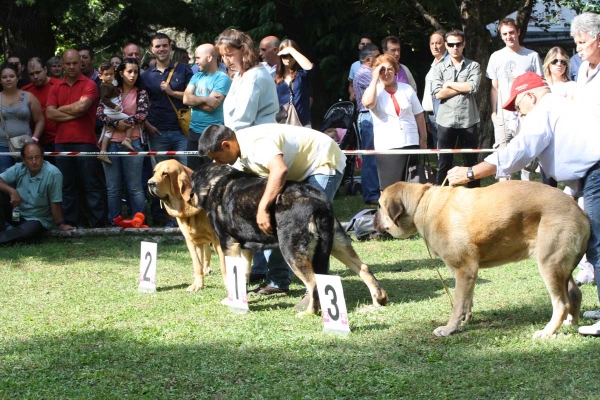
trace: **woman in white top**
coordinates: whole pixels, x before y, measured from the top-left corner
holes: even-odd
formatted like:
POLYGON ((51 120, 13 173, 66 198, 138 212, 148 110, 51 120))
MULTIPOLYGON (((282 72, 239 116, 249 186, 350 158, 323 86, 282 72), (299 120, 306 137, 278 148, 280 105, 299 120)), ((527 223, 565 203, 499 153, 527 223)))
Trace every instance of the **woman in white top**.
POLYGON ((275 83, 268 71, 260 63, 251 38, 245 33, 230 29, 222 32, 216 40, 215 45, 222 56, 224 63, 230 71, 235 71, 229 91, 223 103, 224 125, 235 131, 252 126, 267 123, 276 123, 275 116, 279 110, 278 99, 275 83))
MULTIPOLYGON (((407 149, 427 149, 427 135, 424 112, 415 92, 408 84, 396 82, 394 78, 399 68, 398 64, 392 56, 384 54, 377 58, 372 68, 372 81, 363 94, 362 101, 363 105, 369 109, 373 118, 374 144, 375 150, 407 149)), ((417 164, 418 159, 417 155, 376 155, 378 173, 381 190, 398 181, 405 181, 408 167, 417 164)))
POLYGON ((551 92, 570 99, 574 99, 574 94, 576 83, 569 80, 570 64, 570 59, 565 50, 557 46, 549 50, 543 62, 543 69, 546 80, 551 89, 551 92))

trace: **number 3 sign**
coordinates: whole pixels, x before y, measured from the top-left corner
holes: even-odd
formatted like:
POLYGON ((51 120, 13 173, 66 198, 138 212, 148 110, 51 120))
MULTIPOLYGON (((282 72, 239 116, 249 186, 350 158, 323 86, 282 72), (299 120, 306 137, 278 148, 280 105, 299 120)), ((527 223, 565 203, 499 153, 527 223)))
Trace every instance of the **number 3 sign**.
POLYGON ((323 275, 315 274, 316 279, 324 326, 323 331, 347 334, 350 332, 347 311, 341 280, 339 276, 323 275))

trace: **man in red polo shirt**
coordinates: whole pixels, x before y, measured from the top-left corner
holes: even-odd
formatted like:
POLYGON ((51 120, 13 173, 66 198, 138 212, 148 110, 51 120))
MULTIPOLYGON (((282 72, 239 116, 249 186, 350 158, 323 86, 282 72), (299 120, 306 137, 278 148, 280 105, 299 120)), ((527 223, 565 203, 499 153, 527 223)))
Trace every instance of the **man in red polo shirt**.
MULTIPOLYGON (((52 87, 60 82, 60 80, 48 76, 46 68, 39 57, 32 57, 27 64, 27 70, 31 82, 21 89, 31 93, 40 101, 45 121, 45 130, 39 140, 40 143, 46 152, 51 152, 55 150, 54 142, 56 137, 57 123, 51 120, 46 117, 46 105, 49 92, 52 87)), ((55 165, 55 157, 49 157, 48 161, 55 165)))
MULTIPOLYGON (((51 88, 47 99, 46 110, 47 118, 57 122, 57 129, 55 141, 55 150, 63 152, 98 152, 98 148, 94 131, 96 112, 95 106, 98 100, 98 91, 96 83, 81 74, 80 54, 72 48, 64 52, 62 57, 65 74, 65 78, 51 88)), ((75 227, 79 220, 79 203, 78 180, 81 180, 89 211, 89 223, 91 227, 101 227, 105 225, 103 187, 97 174, 98 168, 98 161, 96 157, 84 156, 80 157, 57 157, 56 164, 63 175, 63 201, 62 205, 65 222, 75 227)))

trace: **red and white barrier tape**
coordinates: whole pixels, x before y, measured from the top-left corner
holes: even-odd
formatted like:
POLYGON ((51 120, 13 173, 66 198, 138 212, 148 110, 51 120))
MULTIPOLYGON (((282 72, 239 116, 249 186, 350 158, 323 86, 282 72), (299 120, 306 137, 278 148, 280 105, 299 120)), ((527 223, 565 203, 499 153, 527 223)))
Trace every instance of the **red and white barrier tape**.
MULTIPOLYGON (((497 152, 497 149, 415 149, 413 150, 344 150, 343 153, 347 155, 374 155, 397 154, 419 154, 472 153, 488 153, 497 152)), ((139 152, 51 152, 45 152, 43 156, 92 156, 94 157, 99 155, 116 156, 196 156, 199 154, 195 151, 141 151, 139 152)), ((0 156, 20 156, 19 152, 0 152, 0 156)))

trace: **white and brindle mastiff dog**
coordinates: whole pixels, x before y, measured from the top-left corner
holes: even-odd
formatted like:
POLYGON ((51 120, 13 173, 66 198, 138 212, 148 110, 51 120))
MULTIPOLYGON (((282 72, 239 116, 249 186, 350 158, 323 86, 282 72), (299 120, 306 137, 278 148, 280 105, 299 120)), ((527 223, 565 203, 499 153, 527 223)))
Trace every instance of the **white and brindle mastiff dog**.
POLYGON ((482 188, 446 187, 400 182, 385 189, 379 201, 381 207, 375 216, 375 228, 381 232, 386 232, 399 239, 419 234, 423 237, 432 254, 439 256, 455 276, 456 282, 452 315, 447 325, 438 327, 433 333, 438 336, 447 336, 454 332, 461 324, 470 321, 474 290, 479 268, 492 267, 529 258, 537 259, 539 271, 550 295, 553 309, 552 318, 543 329, 535 332, 534 337, 548 337, 554 334, 562 324, 577 324, 580 310, 581 292, 575 284, 571 274, 585 252, 590 233, 590 224, 586 215, 571 198, 557 189, 540 183, 521 181, 506 181, 482 188))

